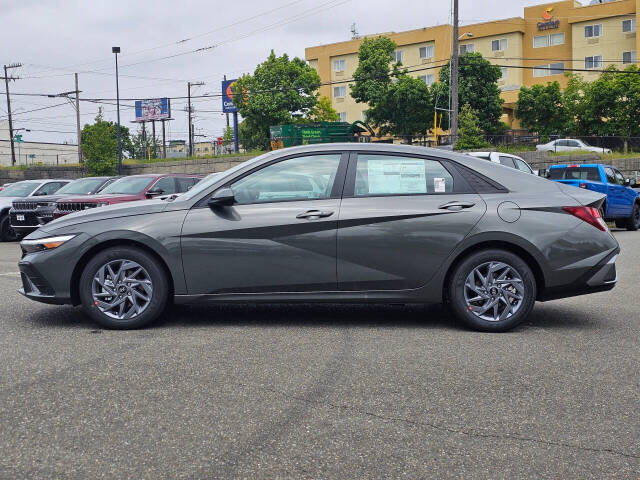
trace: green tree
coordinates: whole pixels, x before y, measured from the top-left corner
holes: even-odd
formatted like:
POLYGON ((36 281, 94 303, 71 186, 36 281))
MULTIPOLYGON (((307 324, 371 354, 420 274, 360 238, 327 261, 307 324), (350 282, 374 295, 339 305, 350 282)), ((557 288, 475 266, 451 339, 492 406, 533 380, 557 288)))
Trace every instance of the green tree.
POLYGON ((138 159, 145 159, 151 156, 151 158, 159 158, 161 150, 161 143, 158 138, 153 138, 147 131, 146 136, 146 140, 141 127, 138 132, 131 137, 131 157, 138 159))
POLYGON ((434 103, 430 89, 423 80, 401 73, 397 78, 396 82, 391 84, 383 97, 376 102, 367 112, 367 120, 379 130, 379 136, 388 134, 404 138, 406 143, 412 143, 413 137, 417 135, 425 135, 428 129, 433 126, 434 112, 434 103))
POLYGON ((564 103, 565 98, 558 82, 548 82, 546 86, 540 85, 534 85, 531 87, 522 86, 518 95, 518 99, 515 110, 515 115, 520 121, 523 127, 537 133, 542 136, 548 136, 552 134, 563 134, 567 128, 568 122, 568 113, 564 103))
POLYGON ((247 74, 238 79, 233 89, 233 101, 243 118, 244 138, 251 143, 257 142, 261 148, 267 148, 269 139, 269 126, 290 123, 303 116, 317 103, 318 95, 317 90, 321 83, 320 78, 315 70, 304 61, 296 57, 290 60, 287 54, 277 57, 272 50, 267 60, 256 67, 253 75, 247 74))
MULTIPOLYGON (((500 96, 500 90, 497 84, 502 75, 500 67, 493 65, 476 52, 477 53, 467 53, 459 57, 459 105, 467 104, 478 113, 478 123, 484 134, 501 134, 504 130, 504 123, 500 121, 502 114, 502 105, 504 101, 500 96)), ((434 85, 434 96, 438 96, 438 105, 449 105, 450 79, 450 64, 446 63, 440 70, 438 83, 434 85)))
POLYGON ((465 104, 460 111, 459 116, 459 136, 455 146, 455 150, 471 150, 488 147, 488 143, 483 139, 483 132, 479 124, 479 113, 472 109, 470 105, 465 104))
MULTIPOLYGON (((86 165, 91 175, 95 176, 115 174, 117 169, 117 153, 118 143, 117 138, 118 128, 116 123, 104 120, 101 107, 99 109, 93 125, 86 124, 81 133, 82 150, 86 165)), ((132 152, 133 148, 127 127, 121 126, 121 132, 123 151, 132 152)))
POLYGON ((234 139, 234 134, 233 127, 229 126, 225 128, 222 136, 223 140, 223 144, 227 145, 225 144, 233 143, 234 139))
POLYGON ((394 52, 397 46, 390 38, 383 36, 371 39, 365 38, 359 49, 358 56, 358 66, 353 75, 354 83, 350 85, 351 95, 356 102, 374 105, 382 101, 394 80, 400 73, 400 64, 394 61, 394 52))
POLYGON ((328 97, 322 95, 318 100, 315 106, 312 107, 307 113, 304 119, 304 123, 311 122, 336 122, 340 120, 339 114, 337 112, 332 106, 331 101, 328 97))

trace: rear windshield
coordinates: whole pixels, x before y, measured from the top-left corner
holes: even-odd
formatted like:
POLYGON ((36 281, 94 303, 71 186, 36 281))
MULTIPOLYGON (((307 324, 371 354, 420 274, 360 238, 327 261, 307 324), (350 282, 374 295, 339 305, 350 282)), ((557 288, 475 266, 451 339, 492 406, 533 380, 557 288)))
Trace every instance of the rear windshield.
POLYGON ((141 194, 154 178, 155 177, 127 177, 119 180, 109 185, 100 192, 102 194, 141 194))
POLYGON ((552 180, 578 180, 601 181, 601 178, 597 167, 569 167, 565 168, 550 168, 549 177, 552 180))

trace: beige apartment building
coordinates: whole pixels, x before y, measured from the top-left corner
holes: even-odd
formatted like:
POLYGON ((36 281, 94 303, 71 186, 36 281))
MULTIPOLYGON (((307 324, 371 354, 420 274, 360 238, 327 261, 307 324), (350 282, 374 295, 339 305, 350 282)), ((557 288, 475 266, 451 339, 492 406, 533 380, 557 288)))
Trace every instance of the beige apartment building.
MULTIPOLYGON (((612 64, 621 69, 630 64, 637 64, 638 38, 636 34, 636 22, 640 6, 640 0, 593 0, 586 6, 577 1, 571 0, 525 7, 523 16, 475 24, 460 26, 460 53, 479 52, 488 60, 501 68, 502 74, 499 84, 504 101, 502 120, 514 129, 519 125, 513 114, 520 87, 541 84, 556 80, 566 86, 565 70, 577 68, 586 80, 598 78, 598 71, 612 64)), ((323 83, 319 93, 330 98, 342 121, 362 120, 367 105, 356 103, 350 95, 349 84, 358 63, 358 49, 364 38, 386 35, 398 44, 395 56, 411 74, 430 84, 437 80, 440 69, 450 58, 452 47, 452 25, 441 25, 402 32, 380 33, 333 44, 308 47, 305 52, 306 59, 318 72, 323 83)))

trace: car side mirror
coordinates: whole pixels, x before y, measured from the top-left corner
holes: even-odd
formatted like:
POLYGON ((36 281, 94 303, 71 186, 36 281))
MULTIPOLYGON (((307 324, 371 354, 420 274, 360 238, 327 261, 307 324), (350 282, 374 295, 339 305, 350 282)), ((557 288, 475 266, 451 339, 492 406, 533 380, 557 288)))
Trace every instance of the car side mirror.
POLYGON ((549 176, 549 174, 547 170, 545 169, 539 169, 538 172, 538 176, 545 178, 548 178, 549 176))
POLYGON ((631 180, 629 178, 625 178, 624 181, 624 185, 628 187, 631 186, 631 180))
POLYGON ((212 197, 209 199, 208 204, 211 208, 227 206, 232 206, 235 202, 235 198, 232 188, 222 188, 214 193, 212 197))
POLYGON ((146 194, 147 198, 151 198, 164 194, 164 190, 158 188, 154 189, 148 190, 146 194))

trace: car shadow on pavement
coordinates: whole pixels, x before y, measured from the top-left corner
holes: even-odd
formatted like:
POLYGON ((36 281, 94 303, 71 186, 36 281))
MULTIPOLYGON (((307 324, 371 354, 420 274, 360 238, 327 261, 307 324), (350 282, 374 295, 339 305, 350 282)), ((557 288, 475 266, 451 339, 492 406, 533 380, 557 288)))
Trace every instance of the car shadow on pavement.
MULTIPOLYGON (((230 304, 208 305, 174 305, 156 322, 146 329, 176 329, 196 327, 241 327, 246 326, 277 327, 289 326, 294 327, 400 328, 469 330, 458 321, 442 305, 373 305, 361 304, 351 305, 329 304, 230 304)), ((566 306, 538 304, 527 321, 511 332, 522 332, 529 329, 562 330, 601 329, 606 322, 589 316, 586 312, 566 306)), ((27 321, 37 328, 48 328, 83 329, 99 331, 100 327, 87 317, 81 309, 66 306, 41 309, 29 315, 27 321)))

